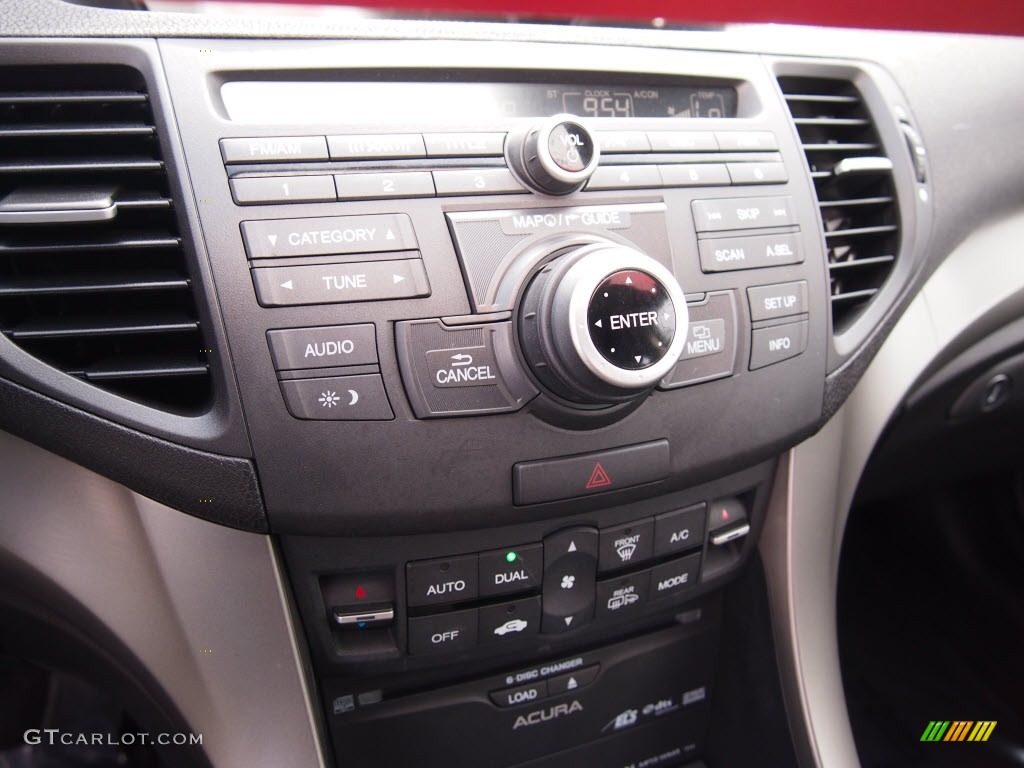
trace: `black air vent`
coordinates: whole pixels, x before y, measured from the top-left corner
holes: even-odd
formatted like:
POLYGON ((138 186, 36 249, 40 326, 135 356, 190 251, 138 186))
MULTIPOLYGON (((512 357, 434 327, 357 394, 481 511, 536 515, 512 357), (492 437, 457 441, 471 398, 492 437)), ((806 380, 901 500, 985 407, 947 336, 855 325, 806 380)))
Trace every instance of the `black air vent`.
POLYGON ((34 356, 67 373, 122 396, 173 412, 194 413, 208 405, 212 391, 201 332, 164 163, 143 79, 137 71, 122 67, 0 67, 0 329, 10 340, 34 356))
POLYGON ((855 87, 849 81, 817 78, 781 77, 779 82, 798 130, 815 186, 823 222, 830 276, 834 333, 842 333, 860 314, 876 294, 891 272, 900 246, 899 217, 892 175, 892 165, 885 153, 868 111, 855 87))

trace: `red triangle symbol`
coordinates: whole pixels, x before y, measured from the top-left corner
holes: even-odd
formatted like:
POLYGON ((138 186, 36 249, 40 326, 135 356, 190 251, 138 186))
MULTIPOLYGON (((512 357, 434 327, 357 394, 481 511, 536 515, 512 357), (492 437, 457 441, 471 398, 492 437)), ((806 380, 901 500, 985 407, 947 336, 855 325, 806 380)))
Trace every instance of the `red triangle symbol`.
POLYGON ((356 590, 355 595, 357 599, 366 598, 366 591, 362 585, 358 585, 356 590))
POLYGON ((597 462, 585 487, 587 489, 592 489, 612 485, 612 481, 600 462, 597 462))

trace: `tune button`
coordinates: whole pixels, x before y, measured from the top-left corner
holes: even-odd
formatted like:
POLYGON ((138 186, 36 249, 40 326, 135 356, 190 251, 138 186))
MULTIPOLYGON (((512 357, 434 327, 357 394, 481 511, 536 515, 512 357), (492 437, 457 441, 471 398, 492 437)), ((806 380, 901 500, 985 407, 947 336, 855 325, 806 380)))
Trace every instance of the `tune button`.
POLYGON ((654 277, 643 271, 627 269, 608 276, 596 289, 588 307, 588 330, 594 345, 603 357, 617 367, 628 370, 638 370, 650 367, 665 357, 675 336, 676 321, 675 306, 664 286, 654 277))

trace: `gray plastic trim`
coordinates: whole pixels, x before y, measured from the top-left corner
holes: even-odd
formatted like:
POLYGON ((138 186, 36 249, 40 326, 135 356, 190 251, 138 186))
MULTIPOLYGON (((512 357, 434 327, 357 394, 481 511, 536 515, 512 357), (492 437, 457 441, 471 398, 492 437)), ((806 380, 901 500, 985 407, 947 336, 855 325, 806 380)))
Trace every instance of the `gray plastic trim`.
POLYGON ((1024 237, 1024 210, 976 231, 947 257, 907 309, 844 406, 819 433, 790 452, 780 466, 761 543, 772 606, 774 631, 787 710, 801 765, 831 768, 859 765, 846 710, 840 673, 836 629, 836 588, 842 538, 853 497, 868 460, 885 427, 917 383, 937 363, 1024 314, 1024 261, 1010 257, 1024 237))
POLYGON ((181 514, 10 435, 0 432, 0 487, 5 490, 0 526, 0 556, 25 578, 6 579, 0 587, 0 600, 19 594, 41 578, 120 640, 175 704, 193 731, 203 734, 203 748, 214 766, 293 766, 297 768, 323 768, 322 754, 281 573, 271 541, 265 536, 236 531, 181 514))

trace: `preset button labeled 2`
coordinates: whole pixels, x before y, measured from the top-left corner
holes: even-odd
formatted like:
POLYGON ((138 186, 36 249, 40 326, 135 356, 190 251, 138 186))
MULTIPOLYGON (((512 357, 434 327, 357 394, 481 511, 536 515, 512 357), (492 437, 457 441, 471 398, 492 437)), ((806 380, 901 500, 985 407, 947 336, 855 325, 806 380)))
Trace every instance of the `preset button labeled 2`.
POLYGON ((542 596, 543 613, 541 629, 543 633, 552 634, 570 631, 592 620, 594 613, 594 608, 598 543, 598 531, 589 527, 573 527, 551 535, 544 539, 544 576, 542 596))
POLYGON ((340 303, 420 297, 430 295, 430 290, 423 262, 419 259, 337 264, 256 268, 251 270, 258 300, 262 306, 281 306, 340 303))

